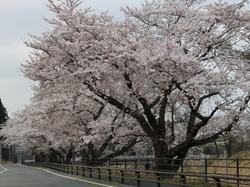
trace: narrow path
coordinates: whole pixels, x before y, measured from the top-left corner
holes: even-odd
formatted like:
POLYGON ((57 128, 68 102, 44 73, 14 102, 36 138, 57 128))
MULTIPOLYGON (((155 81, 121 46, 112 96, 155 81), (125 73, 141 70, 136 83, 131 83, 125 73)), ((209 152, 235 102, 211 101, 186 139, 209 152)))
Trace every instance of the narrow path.
POLYGON ((45 171, 41 169, 31 168, 20 166, 13 164, 5 164, 7 165, 2 165, 2 167, 0 167, 0 187, 102 187, 103 185, 90 184, 86 182, 75 180, 54 175, 45 171))

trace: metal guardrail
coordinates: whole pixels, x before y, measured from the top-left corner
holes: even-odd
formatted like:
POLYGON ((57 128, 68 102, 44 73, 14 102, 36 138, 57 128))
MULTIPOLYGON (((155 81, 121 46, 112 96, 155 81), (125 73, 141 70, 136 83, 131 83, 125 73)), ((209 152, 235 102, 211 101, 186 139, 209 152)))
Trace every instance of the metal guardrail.
POLYGON ((208 187, 212 186, 221 187, 231 187, 235 186, 244 187, 250 186, 250 177, 242 177, 221 175, 209 174, 190 173, 184 172, 166 172, 149 170, 145 170, 117 169, 109 167, 96 167, 80 165, 73 165, 50 163, 27 163, 27 165, 36 166, 47 168, 60 172, 68 174, 80 176, 87 177, 100 180, 105 180, 110 182, 114 182, 124 184, 147 187, 147 186, 154 187, 169 187, 167 186, 175 187, 179 186, 184 187, 202 187, 206 186, 208 187))
POLYGON ((175 166, 179 167, 178 173, 179 172, 203 173, 206 174, 214 174, 232 176, 237 176, 237 177, 241 176, 250 177, 250 159, 206 159, 208 158, 200 159, 189 159, 181 160, 175 159, 175 161, 181 161, 180 164, 176 164, 173 159, 164 158, 160 159, 151 159, 145 158, 147 159, 111 159, 105 162, 101 161, 84 161, 83 164, 86 165, 98 166, 103 165, 114 168, 131 169, 152 170, 154 167, 154 163, 157 161, 161 163, 159 166, 161 166, 162 170, 168 171, 167 168, 175 166))

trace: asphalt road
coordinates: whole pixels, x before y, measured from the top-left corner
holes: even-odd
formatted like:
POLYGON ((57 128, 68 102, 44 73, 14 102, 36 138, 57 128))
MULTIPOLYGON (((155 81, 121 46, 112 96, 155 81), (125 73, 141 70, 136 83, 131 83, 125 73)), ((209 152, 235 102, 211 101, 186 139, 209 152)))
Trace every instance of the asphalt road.
POLYGON ((57 176, 40 169, 33 168, 20 166, 13 164, 12 164, 1 165, 8 170, 4 171, 2 167, 0 170, 0 187, 102 187, 102 185, 99 185, 91 184, 81 181, 74 180, 57 176))

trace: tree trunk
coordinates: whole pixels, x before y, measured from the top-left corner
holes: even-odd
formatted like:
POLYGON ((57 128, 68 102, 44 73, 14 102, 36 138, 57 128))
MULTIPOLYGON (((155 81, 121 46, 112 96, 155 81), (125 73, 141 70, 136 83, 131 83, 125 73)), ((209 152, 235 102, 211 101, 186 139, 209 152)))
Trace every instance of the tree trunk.
POLYGON ((73 156, 73 151, 72 150, 68 150, 64 163, 65 164, 70 164, 71 162, 71 160, 73 156))
POLYGON ((60 163, 60 153, 58 153, 58 152, 54 150, 50 150, 49 155, 49 162, 52 163, 60 163))
MULTIPOLYGON (((188 148, 183 148, 183 150, 176 156, 168 154, 170 153, 170 150, 168 150, 168 146, 166 142, 157 140, 153 145, 154 147, 154 170, 159 170, 173 172, 177 172, 181 167, 188 151, 188 148)), ((174 177, 172 176, 171 175, 167 177, 174 177)))
POLYGON ((164 141, 160 141, 159 140, 155 141, 153 145, 154 147, 154 161, 155 159, 154 165, 154 169, 160 170, 164 170, 166 169, 165 160, 167 153, 167 145, 164 141))
POLYGON ((40 153, 36 154, 35 155, 35 162, 46 162, 47 161, 46 158, 47 157, 46 154, 40 153))

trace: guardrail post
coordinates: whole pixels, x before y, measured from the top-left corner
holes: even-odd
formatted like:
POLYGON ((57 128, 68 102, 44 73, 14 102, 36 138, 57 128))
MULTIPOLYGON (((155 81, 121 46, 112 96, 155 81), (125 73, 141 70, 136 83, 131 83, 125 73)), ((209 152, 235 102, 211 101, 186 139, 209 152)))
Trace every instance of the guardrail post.
POLYGON ((101 179, 101 170, 102 169, 98 168, 98 179, 101 179))
POLYGON ((157 187, 161 187, 161 181, 160 183, 161 179, 160 174, 158 173, 156 173, 157 179, 157 187))
POLYGON ((110 183, 112 179, 111 176, 111 169, 107 169, 108 171, 108 175, 110 183))
POLYGON ((82 176, 85 177, 85 167, 82 167, 82 176))
POLYGON ((120 170, 121 176, 121 183, 124 184, 124 171, 122 170, 120 170))
POLYGON ((150 170, 150 165, 149 160, 150 159, 146 158, 146 162, 144 166, 145 171, 146 170, 150 170))
POLYGON ((118 167, 118 163, 117 159, 115 160, 116 170, 118 167))
POLYGON ((89 173, 90 171, 89 176, 90 178, 94 177, 92 175, 92 168, 89 168, 89 173))
POLYGON ((238 179, 237 180, 237 187, 241 186, 240 185, 240 179, 239 181, 240 174, 239 167, 240 163, 238 157, 236 160, 236 171, 237 169, 236 174, 238 179))
POLYGON ((71 173, 73 176, 74 172, 74 166, 71 166, 71 173))
POLYGON ((135 170, 138 168, 137 163, 138 165, 137 160, 136 158, 134 161, 135 166, 135 170))
POLYGON ((125 159, 124 164, 124 168, 127 169, 127 161, 125 159))
POLYGON ((141 185, 140 172, 139 171, 135 171, 135 172, 137 176, 137 187, 139 187, 141 185))
POLYGON ((76 175, 79 175, 79 170, 77 165, 76 168, 76 175))
POLYGON ((206 157, 205 160, 204 167, 205 181, 207 185, 208 179, 208 175, 207 177, 208 173, 208 161, 206 157))

